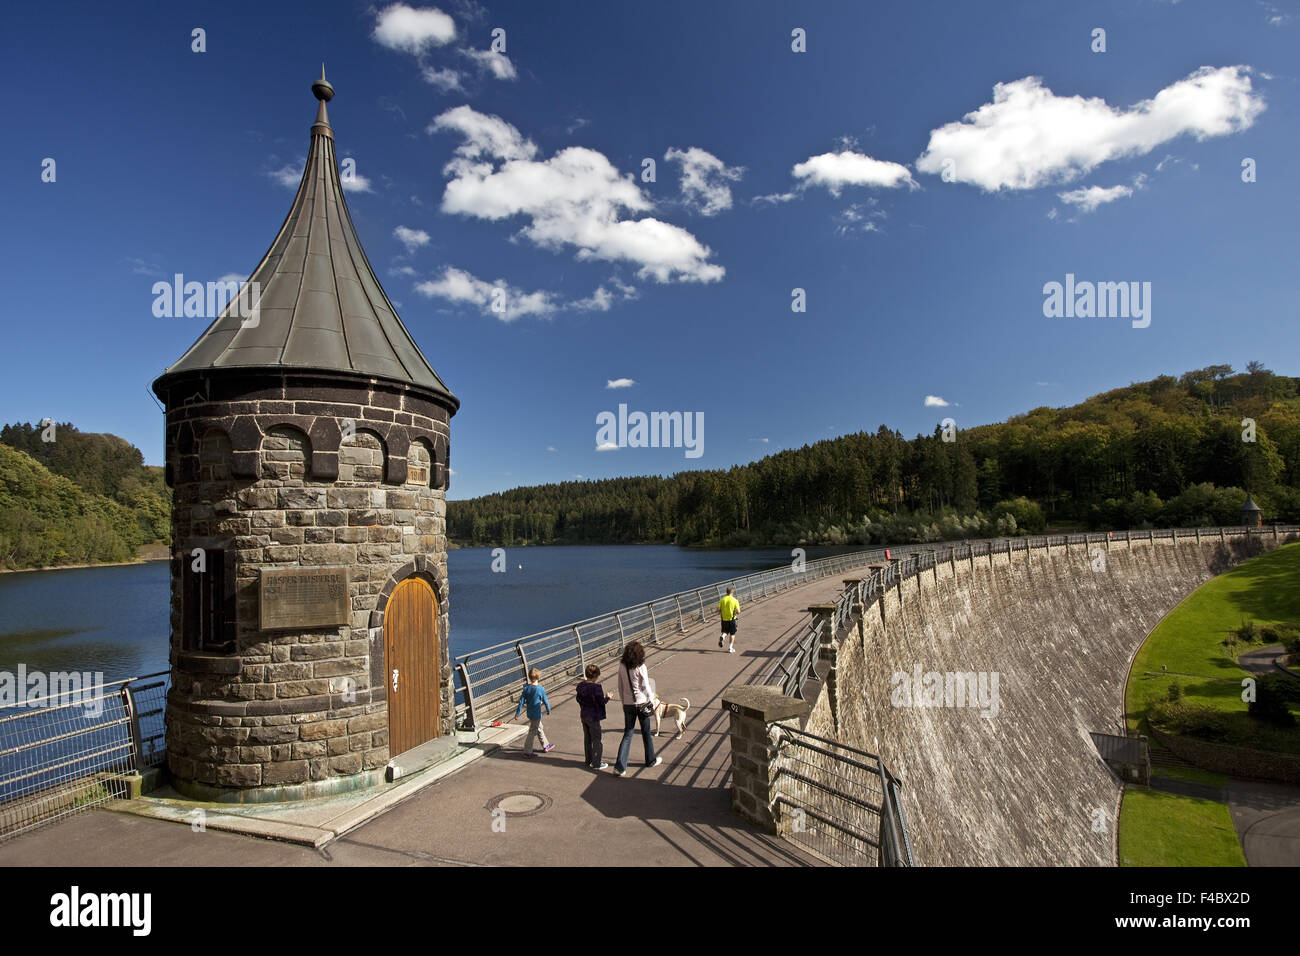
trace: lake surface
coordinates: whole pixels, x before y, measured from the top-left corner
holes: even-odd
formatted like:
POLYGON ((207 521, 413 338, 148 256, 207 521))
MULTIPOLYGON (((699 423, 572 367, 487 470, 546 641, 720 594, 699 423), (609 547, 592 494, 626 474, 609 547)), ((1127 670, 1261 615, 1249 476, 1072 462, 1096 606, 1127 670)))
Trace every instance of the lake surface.
MULTIPOLYGON (((451 650, 452 656, 684 590, 791 562, 789 549, 735 550, 695 550, 649 545, 506 548, 506 572, 492 572, 492 549, 458 549, 449 552, 451 650)), ((168 669, 169 573, 167 561, 140 565, 0 574, 0 671, 13 672, 21 662, 29 670, 102 672, 109 681, 168 669)), ((809 560, 858 548, 807 548, 809 560)))

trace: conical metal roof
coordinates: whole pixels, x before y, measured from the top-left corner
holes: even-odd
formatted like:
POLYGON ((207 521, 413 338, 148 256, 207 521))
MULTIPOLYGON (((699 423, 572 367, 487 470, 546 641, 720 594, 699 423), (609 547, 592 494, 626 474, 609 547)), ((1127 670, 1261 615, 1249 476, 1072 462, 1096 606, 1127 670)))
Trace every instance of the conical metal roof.
POLYGON ((1246 512, 1248 511, 1255 512, 1259 512, 1262 510, 1253 500, 1252 496, 1248 493, 1247 498, 1240 511, 1246 512))
POLYGON ((260 290, 253 319, 237 296, 182 357, 155 382, 155 391, 168 379, 191 372, 219 369, 340 372, 410 384, 448 399, 453 411, 460 405, 420 351, 383 290, 362 249, 351 220, 340 181, 326 105, 335 91, 322 74, 311 89, 320 102, 303 176, 291 208, 273 244, 249 278, 250 290, 260 290))

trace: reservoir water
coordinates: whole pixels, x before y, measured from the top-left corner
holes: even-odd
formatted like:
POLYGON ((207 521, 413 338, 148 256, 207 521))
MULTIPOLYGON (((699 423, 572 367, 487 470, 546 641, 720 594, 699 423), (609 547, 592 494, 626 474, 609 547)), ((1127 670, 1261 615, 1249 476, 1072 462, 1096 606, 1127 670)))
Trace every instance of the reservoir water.
MULTIPOLYGON (((449 551, 451 650, 452 656, 676 592, 791 562, 789 549, 735 550, 691 550, 668 546, 638 546, 574 546, 505 549, 505 572, 494 572, 491 548, 460 549, 449 551)), ((14 672, 21 662, 27 670, 101 672, 109 681, 168 669, 169 577, 167 561, 138 565, 0 574, 0 671, 14 672)), ((857 548, 807 548, 809 560, 857 548)))

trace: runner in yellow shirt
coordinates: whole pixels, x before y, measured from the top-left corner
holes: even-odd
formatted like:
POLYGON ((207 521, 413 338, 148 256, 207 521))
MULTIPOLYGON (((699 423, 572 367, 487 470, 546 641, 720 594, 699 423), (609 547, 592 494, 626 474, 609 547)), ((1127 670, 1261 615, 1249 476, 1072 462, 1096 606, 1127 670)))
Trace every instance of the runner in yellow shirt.
POLYGON ((718 606, 721 622, 721 633, 719 639, 719 648, 723 647, 725 638, 730 637, 729 653, 735 653, 734 643, 738 625, 739 609, 739 601, 733 596, 734 588, 728 585, 726 594, 720 601, 718 606))

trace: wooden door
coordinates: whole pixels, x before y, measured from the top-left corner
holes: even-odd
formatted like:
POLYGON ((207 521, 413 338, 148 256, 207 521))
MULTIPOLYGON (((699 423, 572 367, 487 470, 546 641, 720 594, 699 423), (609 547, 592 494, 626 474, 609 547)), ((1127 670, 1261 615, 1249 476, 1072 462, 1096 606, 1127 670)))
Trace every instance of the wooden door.
POLYGON ((438 606, 435 594, 428 583, 418 578, 408 578, 397 585, 386 606, 384 620, 385 670, 387 688, 389 740, 390 755, 396 756, 438 735, 440 712, 439 662, 440 658, 437 632, 438 606))

